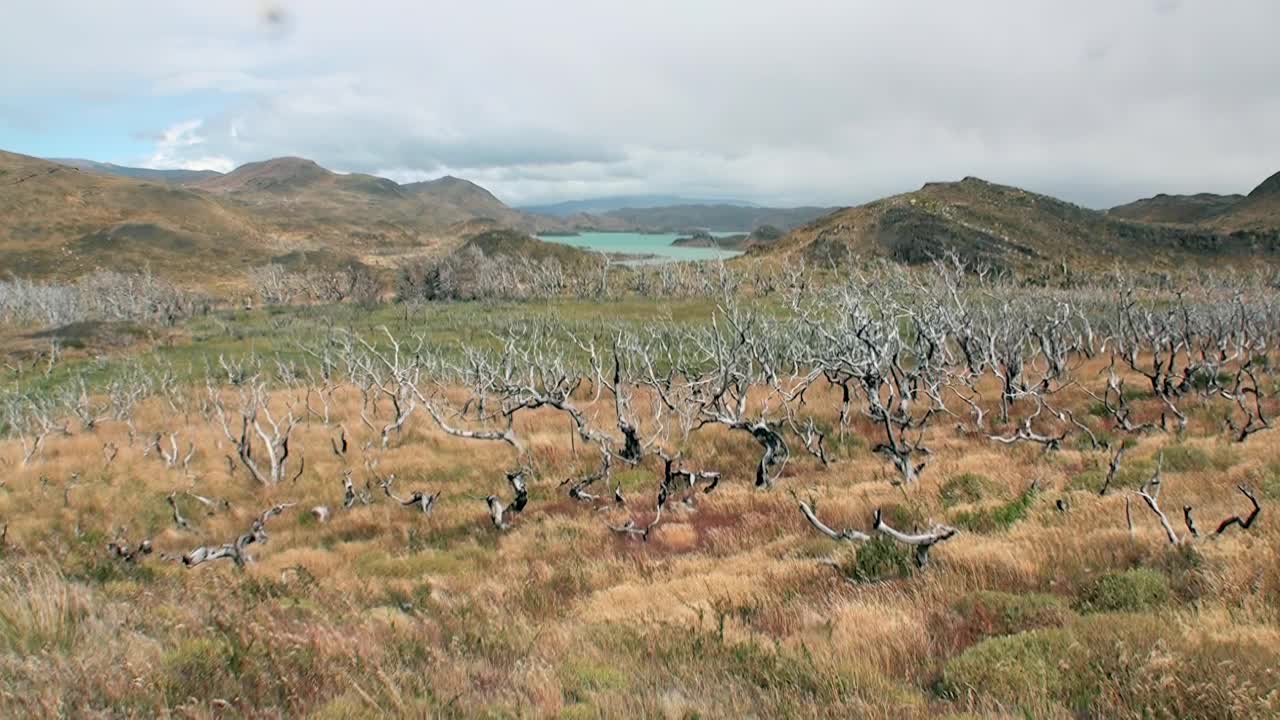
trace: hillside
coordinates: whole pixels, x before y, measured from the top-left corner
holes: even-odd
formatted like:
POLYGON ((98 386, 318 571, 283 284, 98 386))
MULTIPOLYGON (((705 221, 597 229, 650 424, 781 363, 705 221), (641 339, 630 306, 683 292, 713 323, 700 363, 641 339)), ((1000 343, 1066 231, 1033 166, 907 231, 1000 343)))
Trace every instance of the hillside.
POLYGON ((0 151, 0 275, 70 278, 101 268, 124 270, 151 269, 172 278, 206 284, 213 278, 223 278, 270 259, 261 230, 250 218, 227 208, 208 195, 174 186, 81 171, 65 165, 0 151))
POLYGON ((1224 195, 1209 193, 1201 193, 1192 195, 1175 195, 1161 194, 1112 208, 1106 212, 1114 218, 1143 222, 1175 224, 1195 224, 1212 219, 1225 213, 1242 200, 1244 196, 1238 194, 1224 195))
POLYGON ((83 171, 148 181, 181 184, 188 184, 216 177, 222 173, 210 170, 157 169, 130 167, 76 158, 51 158, 49 161, 77 168, 83 171))
MULTIPOLYGON (((227 174, 212 174, 192 183, 158 182, 97 170, 89 171, 29 156, 0 152, 0 273, 37 278, 73 278, 100 268, 126 271, 146 268, 185 284, 215 289, 242 283, 246 269, 272 261, 296 265, 299 258, 328 258, 335 264, 357 259, 375 265, 390 266, 401 258, 443 254, 458 248, 467 237, 492 224, 542 229, 519 212, 506 207, 484 189, 456 178, 404 187, 388 179, 358 174, 338 174, 302 158, 281 158, 246 164, 227 174)), ((545 223, 554 229, 569 230, 562 222, 550 218, 545 223)))
POLYGON ((469 211, 432 195, 412 192, 390 180, 369 175, 334 173, 307 159, 286 157, 245 164, 230 173, 189 186, 216 196, 222 203, 257 222, 278 246, 292 250, 339 248, 361 255, 396 254, 451 245, 447 227, 475 218, 469 211))
POLYGON ((545 261, 553 258, 565 266, 596 263, 596 256, 573 246, 543 241, 518 231, 504 228, 496 228, 481 232, 469 237, 463 245, 462 250, 473 248, 487 257, 525 258, 530 260, 545 261))
POLYGON ((471 181, 451 176, 446 176, 435 180, 405 184, 401 188, 410 195, 444 202, 461 209, 477 219, 488 219, 510 228, 533 234, 543 233, 570 232, 574 230, 574 225, 562 219, 549 217, 511 208, 505 204, 485 188, 471 181))
POLYGON ((1265 231, 1280 228, 1280 171, 1269 177, 1256 187, 1242 200, 1235 204, 1226 212, 1213 219, 1207 225, 1216 229, 1227 231, 1265 231))
POLYGON ((793 231, 768 252, 805 255, 817 259, 840 258, 851 252, 857 256, 887 258, 906 263, 921 263, 953 251, 968 259, 1013 269, 1065 262, 1076 267, 1100 267, 1118 260, 1159 266, 1196 256, 1228 261, 1261 256, 1280 257, 1280 234, 1273 230, 1233 233, 1210 229, 1149 224, 1122 220, 1043 195, 970 177, 957 182, 928 183, 919 190, 841 210, 793 231))

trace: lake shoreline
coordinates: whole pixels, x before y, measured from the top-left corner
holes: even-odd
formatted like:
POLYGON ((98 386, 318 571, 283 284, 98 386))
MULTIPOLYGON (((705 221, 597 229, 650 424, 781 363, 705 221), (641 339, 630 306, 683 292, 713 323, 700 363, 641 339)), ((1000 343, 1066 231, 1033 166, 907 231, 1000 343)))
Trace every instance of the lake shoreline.
MULTIPOLYGON (((538 234, 539 240, 566 245, 593 252, 597 252, 612 256, 637 256, 647 263, 690 261, 723 260, 738 256, 741 252, 724 248, 707 246, 699 247, 675 245, 675 241, 688 235, 681 233, 593 232, 579 232, 575 235, 549 234, 538 234)), ((711 236, 734 236, 742 233, 716 232, 711 236)))

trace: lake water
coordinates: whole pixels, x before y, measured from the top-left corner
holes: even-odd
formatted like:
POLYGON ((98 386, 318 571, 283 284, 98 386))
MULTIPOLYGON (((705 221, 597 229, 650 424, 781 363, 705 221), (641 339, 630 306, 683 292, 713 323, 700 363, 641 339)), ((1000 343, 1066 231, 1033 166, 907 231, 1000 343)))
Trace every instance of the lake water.
MULTIPOLYGON (((698 247, 678 247, 670 245, 675 239, 688 235, 674 234, 650 234, 615 232, 584 232, 575 236, 538 236, 544 241, 558 243, 600 252, 658 256, 657 261, 671 260, 690 261, 733 257, 741 253, 735 251, 698 247)), ((712 232, 712 236, 723 237, 742 233, 724 232, 712 232)))

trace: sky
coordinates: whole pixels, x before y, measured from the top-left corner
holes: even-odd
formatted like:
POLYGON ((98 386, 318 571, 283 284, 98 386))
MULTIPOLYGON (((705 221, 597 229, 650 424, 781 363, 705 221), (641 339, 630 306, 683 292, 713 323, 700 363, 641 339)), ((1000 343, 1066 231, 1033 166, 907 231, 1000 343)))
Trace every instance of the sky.
POLYGON ((975 176, 1051 194, 1091 207, 1105 207, 1161 192, 1245 192, 1280 168, 1280 3, 1275 0, 969 0, 472 0, 465 2, 174 0, 13 0, 0 9, 0 149, 46 157, 78 157, 133 166, 229 170, 241 163, 286 155, 304 156, 340 172, 369 172, 404 182, 453 174, 479 182, 511 205, 650 193, 747 200, 767 204, 851 205, 939 180, 975 176))

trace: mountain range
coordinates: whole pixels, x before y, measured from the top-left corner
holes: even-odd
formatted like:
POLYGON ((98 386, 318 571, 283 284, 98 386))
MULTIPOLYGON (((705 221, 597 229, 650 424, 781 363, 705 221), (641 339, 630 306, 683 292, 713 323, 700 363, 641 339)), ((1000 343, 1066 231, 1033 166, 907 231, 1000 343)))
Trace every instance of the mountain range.
POLYGON ((583 213, 596 214, 625 209, 639 209, 691 205, 726 205, 742 207, 759 207, 755 204, 742 200, 694 198, 675 195, 650 195, 637 195, 613 196, 567 201, 558 203, 526 206, 518 208, 533 213, 558 217, 566 217, 583 213))
POLYGON ((784 255, 801 255, 824 261, 852 255, 887 258, 904 263, 921 263, 952 251, 970 260, 1010 269, 1066 264, 1076 268, 1103 267, 1122 261, 1145 269, 1172 268, 1192 258, 1244 266, 1258 259, 1280 260, 1280 174, 1270 177, 1247 196, 1156 196, 1106 211, 1091 210, 1052 197, 971 177, 954 182, 927 183, 920 189, 832 213, 796 229, 762 252, 784 255))
POLYGON ((916 263, 953 251, 972 259, 1021 270, 1065 262, 1084 267, 1129 262, 1149 267, 1172 267, 1192 258, 1231 263, 1280 258, 1280 172, 1245 195, 1158 195, 1104 211, 1091 210, 1044 195, 975 178, 926 184, 918 190, 847 208, 769 208, 724 204, 612 209, 596 214, 545 215, 508 206, 483 187, 456 176, 405 184, 370 175, 335 173, 307 159, 287 157, 249 163, 224 174, 201 171, 157 171, 76 160, 58 162, 0 151, 0 276, 71 278, 96 269, 146 269, 211 290, 236 288, 249 268, 271 261, 301 268, 358 262, 388 269, 408 260, 452 252, 480 233, 503 227, 531 235, 599 231, 767 230, 768 241, 748 243, 752 255, 830 259, 852 254, 916 263))

